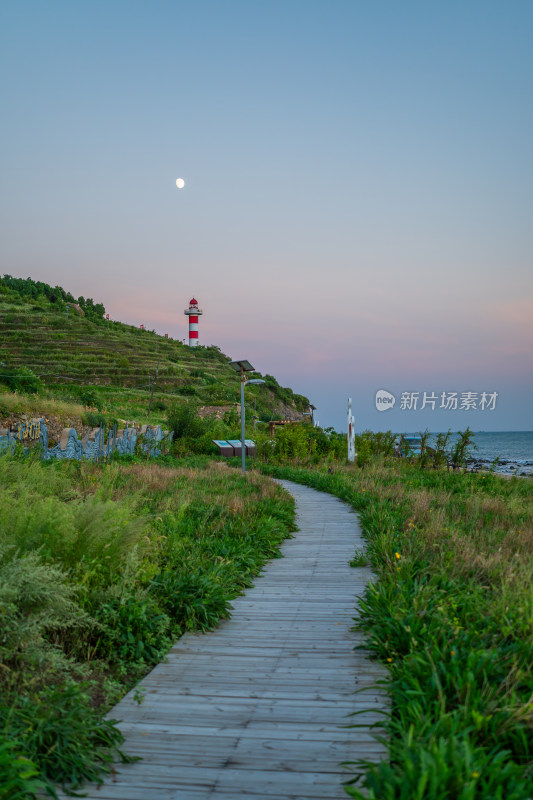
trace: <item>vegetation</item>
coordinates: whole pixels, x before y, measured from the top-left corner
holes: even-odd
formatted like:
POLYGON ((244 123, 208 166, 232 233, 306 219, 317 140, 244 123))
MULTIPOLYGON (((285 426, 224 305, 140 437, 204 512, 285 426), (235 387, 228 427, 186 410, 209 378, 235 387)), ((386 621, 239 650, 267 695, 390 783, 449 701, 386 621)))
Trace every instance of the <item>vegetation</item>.
MULTIPOLYGON (((123 740, 117 727, 102 714, 166 653, 171 643, 186 630, 208 630, 229 613, 231 599, 246 587, 294 526, 292 498, 251 468, 247 478, 205 455, 214 451, 211 439, 240 438, 239 383, 219 348, 185 348, 181 342, 104 319, 105 306, 42 283, 5 276, 0 281, 0 418, 43 415, 92 426, 124 419, 163 424, 174 433, 173 458, 113 460, 107 465, 73 462, 40 463, 37 453, 23 458, 20 450, 0 458, 0 800, 55 794, 54 782, 75 788, 109 770, 123 740), (222 419, 198 414, 205 405, 223 406, 222 419), (66 313, 66 305, 77 303, 86 314, 66 313)), ((353 764, 357 782, 347 788, 349 796, 378 800, 524 800, 533 796, 533 491, 530 481, 464 471, 473 446, 472 431, 440 433, 431 444, 428 431, 420 433, 420 454, 412 454, 406 440, 389 432, 356 436, 357 463, 346 465, 346 436, 306 424, 285 425, 271 439, 264 425, 251 430, 253 414, 264 420, 305 411, 309 402, 265 374, 265 386, 247 389, 247 436, 255 438, 262 470, 339 495, 359 512, 368 546, 350 561, 354 567, 371 563, 378 577, 360 600, 356 625, 365 631, 370 651, 387 666, 392 713, 384 723, 390 760, 377 765, 363 761, 353 764)))
POLYGON ((156 663, 185 630, 207 630, 229 614, 231 600, 250 584, 267 559, 277 556, 280 543, 293 528, 293 499, 267 479, 255 473, 243 479, 238 472, 204 458, 186 461, 115 461, 105 466, 84 462, 44 462, 17 453, 0 457, 0 788, 0 798, 31 798, 43 787, 54 796, 53 781, 73 788, 110 770, 111 759, 120 751, 122 736, 112 721, 103 720, 102 713, 156 663))
MULTIPOLYGON (((216 346, 191 348, 176 340, 142 329, 105 319, 105 305, 81 297, 77 298, 60 287, 51 287, 44 283, 5 275, 0 281, 0 386, 20 394, 37 393, 45 400, 83 405, 104 413, 111 419, 134 420, 139 423, 162 423, 170 406, 178 402, 194 401, 200 406, 224 406, 229 409, 239 402, 240 392, 238 377, 228 364, 228 359, 216 346), (83 316, 72 306, 79 303, 83 316)), ((296 417, 309 408, 309 400, 278 384, 274 377, 266 375, 266 386, 248 388, 247 411, 263 420, 284 418, 288 414, 296 417)))
POLYGON ((38 306, 48 303, 66 311, 67 304, 76 304, 80 306, 84 314, 95 320, 101 320, 106 311, 102 303, 94 303, 92 298, 85 299, 82 295, 77 299, 70 293, 58 286, 52 287, 42 281, 35 281, 30 278, 26 279, 16 278, 4 274, 2 281, 2 287, 14 296, 29 301, 38 306))
MULTIPOLYGON (((533 795, 533 488, 529 480, 455 471, 424 469, 408 460, 373 456, 363 469, 337 464, 331 474, 325 465, 312 469, 267 465, 263 468, 269 473, 336 494, 359 511, 367 543, 366 555, 380 579, 369 585, 360 601, 356 626, 366 631, 368 647, 388 668, 392 713, 384 722, 390 760, 377 765, 362 761, 353 765, 365 788, 348 787, 350 797, 386 800, 490 800, 497 798, 525 800, 533 795)), ((363 563, 364 553, 355 553, 353 565, 363 563)))

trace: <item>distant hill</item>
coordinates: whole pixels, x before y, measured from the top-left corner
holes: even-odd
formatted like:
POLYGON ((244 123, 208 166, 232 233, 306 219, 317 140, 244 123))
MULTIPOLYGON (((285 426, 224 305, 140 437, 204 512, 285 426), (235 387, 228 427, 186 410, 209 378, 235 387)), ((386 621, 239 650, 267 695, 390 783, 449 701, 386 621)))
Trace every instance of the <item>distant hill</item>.
MULTIPOLYGON (((0 384, 13 389, 24 389, 23 373, 30 371, 43 386, 68 397, 92 404, 104 403, 113 396, 129 397, 137 403, 154 391, 154 402, 160 410, 176 399, 195 400, 202 406, 229 406, 239 401, 240 391, 237 374, 228 366, 228 359, 217 346, 191 348, 181 342, 129 325, 105 319, 105 305, 82 297, 76 298, 68 291, 41 282, 4 275, 0 280, 0 384)), ((274 377, 257 373, 254 377, 264 377, 266 387, 250 387, 248 391, 255 411, 260 418, 298 417, 310 407, 307 398, 279 385, 274 377)))

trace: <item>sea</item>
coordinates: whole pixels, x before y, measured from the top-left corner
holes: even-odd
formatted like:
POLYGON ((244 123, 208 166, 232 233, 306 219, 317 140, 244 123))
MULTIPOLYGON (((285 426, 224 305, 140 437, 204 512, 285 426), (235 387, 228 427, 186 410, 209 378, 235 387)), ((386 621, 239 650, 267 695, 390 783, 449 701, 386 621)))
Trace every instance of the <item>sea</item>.
POLYGON ((481 431, 475 432, 474 441, 475 448, 471 448, 472 457, 468 464, 469 468, 476 469, 493 469, 497 472, 504 474, 525 475, 533 475, 533 431, 520 431, 488 432, 481 431))

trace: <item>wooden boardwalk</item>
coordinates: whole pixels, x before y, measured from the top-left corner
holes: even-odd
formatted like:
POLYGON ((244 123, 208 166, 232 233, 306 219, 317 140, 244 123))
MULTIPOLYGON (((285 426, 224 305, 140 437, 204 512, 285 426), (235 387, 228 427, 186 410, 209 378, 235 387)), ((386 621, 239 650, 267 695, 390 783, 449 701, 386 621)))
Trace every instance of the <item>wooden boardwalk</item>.
POLYGON ((185 634, 172 649, 166 662, 156 667, 138 686, 146 693, 140 706, 131 691, 109 714, 122 721, 127 753, 142 756, 142 761, 117 767, 117 774, 108 778, 102 787, 85 787, 91 800, 237 800, 244 797, 269 800, 310 800, 314 798, 347 798, 341 783, 351 776, 339 763, 364 757, 378 760, 385 755, 369 729, 345 727, 352 722, 369 724, 380 720, 387 705, 383 694, 370 690, 355 694, 356 689, 373 686, 382 673, 380 666, 366 658, 364 651, 353 651, 359 637, 351 631, 356 596, 371 577, 370 569, 348 567, 355 548, 363 546, 356 517, 345 504, 331 496, 290 482, 280 481, 297 499, 299 532, 282 546, 284 558, 271 561, 253 587, 234 601, 232 617, 208 634, 185 634), (351 719, 350 713, 369 708, 373 711, 351 719))

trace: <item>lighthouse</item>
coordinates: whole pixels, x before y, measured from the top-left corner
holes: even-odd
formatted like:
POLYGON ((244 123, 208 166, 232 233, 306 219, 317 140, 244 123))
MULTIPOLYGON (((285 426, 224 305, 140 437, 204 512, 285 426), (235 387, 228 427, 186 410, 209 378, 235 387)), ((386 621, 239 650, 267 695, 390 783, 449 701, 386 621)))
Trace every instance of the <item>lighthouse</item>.
POLYGON ((184 314, 189 317, 189 346, 197 346, 198 342, 198 318, 203 312, 199 309, 197 300, 193 297, 190 301, 188 309, 184 311, 184 314))

